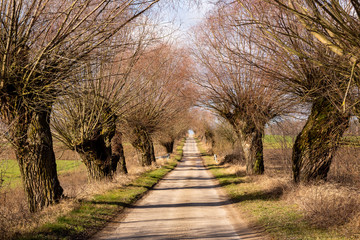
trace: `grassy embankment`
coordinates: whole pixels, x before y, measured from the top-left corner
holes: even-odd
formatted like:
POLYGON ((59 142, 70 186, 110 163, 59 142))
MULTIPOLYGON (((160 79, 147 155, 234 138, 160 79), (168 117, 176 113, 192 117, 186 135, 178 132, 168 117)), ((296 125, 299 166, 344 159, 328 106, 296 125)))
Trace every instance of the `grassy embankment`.
MULTIPOLYGON (((270 237, 276 239, 359 239, 360 236, 353 233, 347 238, 344 231, 337 228, 317 227, 307 221, 305 216, 298 206, 287 197, 284 197, 285 192, 290 195, 292 186, 287 182, 278 181, 265 176, 246 176, 243 168, 231 166, 220 166, 216 164, 212 156, 208 156, 201 143, 198 145, 203 157, 205 164, 212 173, 218 180, 220 184, 225 190, 231 200, 239 210, 249 222, 250 226, 252 225, 263 228, 270 237)), ((276 146, 278 144, 273 137, 264 140, 268 145, 272 144, 276 146)))
POLYGON ((92 200, 83 201, 72 211, 70 213, 60 217, 54 222, 46 224, 35 230, 31 233, 21 236, 15 239, 83 239, 87 239, 92 235, 102 228, 113 218, 129 206, 139 199, 160 180, 169 172, 176 167, 177 163, 182 157, 182 149, 185 141, 182 141, 176 149, 176 154, 170 159, 168 163, 160 168, 144 173, 129 184, 124 187, 112 190, 104 194, 94 196, 92 200))

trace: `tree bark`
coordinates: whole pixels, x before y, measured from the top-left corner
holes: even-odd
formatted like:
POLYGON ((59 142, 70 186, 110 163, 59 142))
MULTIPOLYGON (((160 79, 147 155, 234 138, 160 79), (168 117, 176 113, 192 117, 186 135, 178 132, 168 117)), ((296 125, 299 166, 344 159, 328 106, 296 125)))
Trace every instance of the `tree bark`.
POLYGON ((84 163, 87 169, 89 182, 94 181, 99 181, 105 179, 111 179, 115 171, 118 163, 113 161, 117 160, 112 158, 111 146, 106 143, 107 142, 104 136, 100 135, 97 139, 87 141, 77 146, 75 150, 77 151, 84 163))
POLYGON ((47 206, 58 202, 63 195, 63 190, 58 180, 55 157, 53 149, 53 142, 49 124, 51 111, 41 110, 43 111, 33 111, 28 109, 24 110, 13 127, 12 138, 14 142, 15 146, 16 157, 19 165, 23 184, 27 199, 30 212, 35 212, 40 210, 47 206))
POLYGON ((154 146, 152 139, 151 138, 149 143, 151 146, 151 151, 150 156, 151 154, 151 159, 152 163, 156 163, 155 151, 154 146))
POLYGON ((255 174, 263 174, 264 172, 263 148, 263 143, 262 141, 263 135, 262 131, 256 130, 258 129, 254 129, 251 131, 242 131, 241 138, 240 140, 246 164, 246 173, 250 175, 255 174))
POLYGON ((116 133, 116 116, 111 114, 111 108, 104 108, 102 114, 111 116, 110 118, 104 117, 104 122, 99 122, 97 128, 92 132, 91 136, 94 136, 93 139, 88 139, 75 146, 75 151, 77 151, 84 163, 87 168, 89 182, 94 181, 98 181, 106 179, 111 179, 116 171, 119 159, 112 157, 112 140, 116 133))
POLYGON ((161 144, 164 148, 165 147, 166 150, 168 154, 169 154, 173 153, 174 141, 174 140, 166 142, 161 142, 161 144))
POLYGON ((140 127, 134 130, 136 137, 132 144, 137 150, 139 154, 139 162, 140 162, 142 166, 149 166, 154 162, 156 162, 153 143, 151 137, 148 132, 144 129, 140 127))
POLYGON ((117 130, 114 136, 111 141, 112 158, 113 160, 112 161, 113 163, 117 162, 117 170, 118 172, 123 174, 127 174, 128 172, 126 164, 124 152, 122 142, 122 133, 118 131, 117 130))
POLYGON ((292 160, 293 166, 293 177, 295 182, 308 182, 313 181, 326 180, 333 157, 338 147, 340 138, 348 127, 349 121, 349 115, 339 112, 325 97, 314 101, 312 108, 311 113, 303 129, 296 138, 293 148, 292 160))

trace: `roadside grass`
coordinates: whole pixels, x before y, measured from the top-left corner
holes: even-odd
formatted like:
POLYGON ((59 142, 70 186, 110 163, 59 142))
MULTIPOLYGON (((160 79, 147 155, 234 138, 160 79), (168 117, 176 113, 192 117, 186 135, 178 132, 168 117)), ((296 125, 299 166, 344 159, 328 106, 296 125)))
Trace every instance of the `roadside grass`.
POLYGON ((198 145, 199 149, 202 154, 204 162, 207 167, 218 180, 220 184, 226 192, 231 200, 248 221, 250 226, 262 227, 273 239, 352 239, 358 239, 359 235, 347 237, 342 231, 336 228, 324 228, 316 227, 306 220, 304 212, 299 209, 298 205, 293 201, 286 200, 285 196, 293 186, 286 180, 281 180, 275 181, 267 176, 246 176, 244 167, 237 166, 220 166, 216 164, 212 156, 208 156, 200 143, 198 145))
POLYGON ((74 210, 62 216, 58 217, 56 221, 45 224, 29 233, 19 236, 14 237, 13 239, 35 240, 39 239, 87 239, 101 229, 113 218, 120 213, 127 207, 131 206, 169 172, 176 167, 178 161, 181 160, 183 154, 182 149, 184 144, 184 140, 177 146, 175 155, 164 165, 152 171, 145 172, 125 186, 111 190, 103 194, 93 196, 91 199, 80 201, 77 205, 74 210))
MULTIPOLYGON (((11 188, 17 187, 21 182, 21 177, 19 168, 18 164, 16 160, 0 160, 0 173, 2 173, 2 186, 8 186, 11 188)), ((84 166, 82 162, 78 160, 57 160, 56 162, 57 166, 57 170, 59 175, 70 172, 74 171, 84 166)))

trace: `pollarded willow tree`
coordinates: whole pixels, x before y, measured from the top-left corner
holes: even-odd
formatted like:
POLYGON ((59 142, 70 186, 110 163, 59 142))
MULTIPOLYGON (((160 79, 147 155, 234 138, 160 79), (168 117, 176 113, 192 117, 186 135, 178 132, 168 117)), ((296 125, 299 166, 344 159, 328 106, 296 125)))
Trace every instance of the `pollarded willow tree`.
MULTIPOLYGON (((72 86, 72 92, 66 96, 59 97, 54 107, 54 113, 52 119, 52 126, 55 131, 55 137, 64 143, 68 148, 77 152, 81 158, 87 169, 89 181, 111 178, 116 170, 121 157, 113 158, 112 146, 115 148, 113 141, 114 134, 121 134, 116 131, 116 126, 118 118, 117 110, 126 104, 127 100, 126 90, 122 89, 122 82, 118 81, 112 81, 109 75, 101 76, 105 73, 101 70, 96 69, 96 75, 91 72, 95 70, 84 69, 83 76, 78 76, 85 81, 79 81, 78 84, 72 86), (112 97, 116 94, 122 94, 121 102, 116 102, 112 97)), ((120 100, 120 97, 116 99, 120 100)))
POLYGON ((176 81, 171 87, 173 88, 168 90, 178 92, 178 99, 174 102, 174 106, 177 110, 176 115, 167 121, 166 124, 163 124, 160 130, 155 133, 155 139, 165 148, 167 153, 169 154, 173 153, 175 141, 185 136, 187 132, 190 128, 192 115, 189 110, 195 103, 197 95, 197 91, 193 84, 189 82, 186 83, 186 80, 190 79, 191 74, 193 72, 189 66, 190 60, 184 57, 183 65, 178 67, 183 69, 178 71, 178 73, 174 80, 176 81))
POLYGON ((183 111, 185 112, 178 118, 172 120, 170 126, 167 126, 157 133, 156 139, 158 139, 159 143, 165 148, 167 153, 169 154, 173 153, 175 141, 180 138, 185 136, 189 128, 189 124, 188 119, 187 112, 183 111))
MULTIPOLYGON (((237 23, 239 27, 250 24, 259 30, 256 38, 259 46, 275 56, 274 61, 264 61, 260 59, 253 64, 277 81, 284 92, 288 92, 288 96, 296 96, 300 102, 310 104, 311 108, 308 119, 303 129, 297 137, 294 145, 292 158, 293 164, 293 174, 295 182, 306 182, 326 179, 334 154, 338 147, 339 140, 347 128, 352 107, 343 105, 349 91, 349 82, 346 75, 350 68, 344 65, 346 58, 335 54, 329 49, 310 32, 306 28, 293 13, 277 6, 261 1, 255 1, 238 0, 245 14, 242 20, 237 23), (264 14, 269 12, 272 14, 264 14)), ((348 94, 348 100, 352 101, 355 97, 348 94)))
POLYGON ((122 134, 117 125, 121 122, 124 112, 127 108, 131 108, 130 101, 138 94, 139 90, 135 88, 131 78, 129 76, 143 51, 144 46, 153 41, 152 37, 153 27, 146 25, 142 19, 139 19, 120 31, 113 37, 112 44, 116 46, 107 46, 112 50, 110 54, 105 50, 97 52, 97 58, 91 61, 79 72, 77 76, 79 80, 67 90, 67 95, 57 99, 53 116, 52 126, 55 131, 55 137, 61 141, 70 149, 75 151, 79 154, 87 169, 89 181, 108 179, 112 178, 115 172, 127 173, 125 158, 122 143, 122 134))
POLYGON ((295 16, 306 29, 310 33, 319 41, 336 54, 347 58, 347 64, 353 66, 354 70, 355 71, 349 72, 348 76, 354 75, 354 77, 357 75, 360 67, 358 57, 360 49, 359 44, 360 41, 358 37, 359 33, 360 19, 360 2, 357 0, 298 0, 289 2, 280 0, 269 0, 269 2, 287 11, 295 16))
POLYGON ((263 144, 262 140, 264 135, 265 124, 282 113, 288 104, 285 100, 282 93, 269 86, 275 84, 269 76, 265 75, 255 66, 250 62, 256 59, 267 59, 271 57, 256 46, 252 37, 253 31, 251 28, 238 28, 237 24, 241 14, 239 14, 239 5, 233 4, 228 5, 224 4, 219 6, 206 20, 206 22, 195 29, 194 54, 199 63, 198 75, 196 81, 203 89, 203 97, 201 103, 229 122, 234 129, 241 144, 243 155, 246 162, 246 170, 247 174, 261 174, 264 172, 263 151, 263 144), (244 57, 244 49, 246 49, 247 58, 244 57), (243 37, 246 35, 250 35, 250 37, 243 37))
POLYGON ((359 116, 359 103, 357 94, 351 98, 351 94, 357 93, 359 87, 360 73, 359 55, 360 51, 360 41, 358 37, 360 32, 359 28, 360 24, 360 2, 357 0, 347 0, 343 1, 335 0, 331 1, 319 0, 300 0, 288 2, 277 0, 273 0, 269 2, 295 16, 304 28, 328 49, 338 56, 345 59, 343 62, 343 69, 347 70, 340 73, 348 78, 348 85, 345 96, 339 107, 346 111, 347 108, 353 108, 355 115, 359 116))
POLYGON ((20 169, 24 187, 27 197, 30 211, 34 212, 59 200, 63 192, 58 180, 50 126, 50 115, 52 111, 52 106, 57 97, 63 94, 69 84, 77 80, 72 77, 84 61, 88 61, 91 53, 104 44, 117 32, 135 18, 143 13, 159 1, 125 0, 117 0, 113 1, 103 0, 33 0, 29 1, 3 0, 0 6, 1 17, 0 40, 0 52, 1 62, 0 83, 1 121, 9 126, 9 139, 15 150, 20 169))
POLYGON ((186 81, 189 77, 189 59, 183 54, 181 49, 177 49, 167 44, 161 43, 156 46, 151 46, 140 58, 129 77, 133 79, 135 83, 134 87, 139 90, 136 97, 132 99, 130 106, 132 106, 125 115, 124 128, 132 145, 137 149, 140 163, 144 166, 148 166, 155 162, 155 155, 153 143, 154 134, 171 126, 176 118, 182 117, 182 113, 187 111, 190 106, 190 102, 186 100, 183 96, 188 88, 186 81))

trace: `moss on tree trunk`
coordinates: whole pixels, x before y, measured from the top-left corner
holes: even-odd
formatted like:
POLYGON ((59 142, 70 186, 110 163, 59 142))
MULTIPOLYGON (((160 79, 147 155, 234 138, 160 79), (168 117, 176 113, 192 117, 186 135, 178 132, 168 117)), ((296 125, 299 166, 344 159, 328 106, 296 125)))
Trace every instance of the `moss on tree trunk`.
POLYGON ((119 159, 120 158, 112 158, 112 140, 116 133, 116 116, 112 114, 111 109, 104 108, 103 111, 105 122, 98 122, 98 125, 89 136, 94 137, 91 139, 87 139, 76 145, 75 149, 78 153, 83 161, 87 169, 89 181, 97 181, 105 179, 111 179, 116 171, 119 159))
POLYGON ((50 120, 50 111, 33 112, 27 109, 14 125, 11 131, 13 141, 14 139, 16 156, 20 169, 24 189, 27 197, 29 209, 32 213, 38 211, 49 205, 53 204, 59 201, 63 194, 63 190, 58 180, 55 157, 53 149, 53 142, 49 124, 50 120))
POLYGON ((260 123, 256 124, 253 120, 248 118, 242 119, 239 117, 235 118, 234 114, 226 117, 229 122, 234 128, 240 142, 241 152, 245 161, 246 165, 246 172, 248 175, 257 174, 263 174, 265 170, 264 166, 263 151, 263 139, 265 123, 260 125, 260 123))
POLYGON ((294 144, 292 157, 293 169, 293 177, 295 182, 305 182, 322 180, 326 180, 333 157, 338 147, 340 138, 348 127, 349 119, 349 115, 340 113, 326 98, 322 98, 315 101, 312 106, 311 113, 304 127, 297 137, 294 144))
POLYGON ((263 174, 264 172, 263 148, 263 143, 262 141, 263 135, 262 131, 256 130, 258 129, 254 129, 251 131, 243 131, 241 135, 241 140, 240 138, 243 153, 246 164, 246 173, 250 175, 253 174, 263 174))

